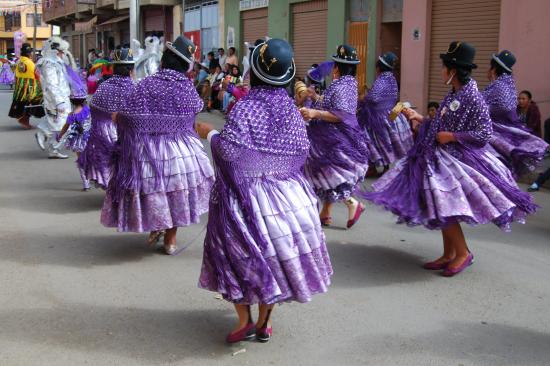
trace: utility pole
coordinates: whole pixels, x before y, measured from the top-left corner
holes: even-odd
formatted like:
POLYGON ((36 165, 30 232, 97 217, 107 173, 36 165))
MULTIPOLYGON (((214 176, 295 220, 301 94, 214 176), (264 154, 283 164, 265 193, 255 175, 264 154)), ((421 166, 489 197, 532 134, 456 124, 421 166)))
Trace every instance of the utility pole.
POLYGON ((33 51, 33 61, 37 62, 36 61, 36 43, 37 33, 38 13, 37 8, 39 0, 33 0, 34 11, 33 38, 33 45, 32 43, 33 51))
MULTIPOLYGON (((129 12, 130 20, 129 18, 130 24, 130 40, 136 39, 141 42, 140 31, 139 33, 140 19, 140 9, 139 0, 130 0, 130 14, 129 12)), ((137 50, 133 49, 132 52, 137 52, 137 50)), ((132 46, 134 42, 130 42, 132 46)))

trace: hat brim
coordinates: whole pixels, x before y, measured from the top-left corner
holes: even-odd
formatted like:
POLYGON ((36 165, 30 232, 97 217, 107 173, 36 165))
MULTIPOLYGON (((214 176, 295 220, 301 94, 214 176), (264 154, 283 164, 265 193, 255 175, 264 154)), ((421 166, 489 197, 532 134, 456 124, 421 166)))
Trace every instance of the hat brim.
POLYGON ((165 46, 177 56, 183 59, 189 63, 189 64, 193 64, 194 62, 194 57, 191 58, 191 59, 187 57, 179 51, 174 47, 172 42, 166 42, 165 46))
POLYGON ((330 58, 334 61, 338 63, 348 64, 355 65, 359 64, 360 62, 360 60, 346 60, 338 57, 338 55, 334 55, 330 58))
POLYGON ((496 62, 507 71, 510 72, 512 72, 512 69, 506 65, 503 61, 499 59, 497 54, 492 54, 492 59, 496 62))
POLYGON ((447 54, 440 54, 440 58, 444 61, 446 61, 456 66, 461 67, 473 69, 477 69, 477 65, 473 63, 466 63, 459 61, 453 60, 450 58, 449 58, 447 54))
POLYGON ((287 84, 294 78, 296 73, 296 69, 294 59, 292 61, 292 65, 283 76, 279 77, 272 76, 267 74, 263 72, 258 63, 259 57, 259 50, 265 42, 260 44, 255 47, 251 54, 251 69, 254 74, 261 80, 268 84, 276 86, 282 86, 287 84))
POLYGON ((134 60, 130 61, 129 60, 127 61, 111 61, 111 64, 135 64, 135 61, 134 60))
POLYGON ((393 70, 394 68, 393 66, 387 63, 385 59, 381 56, 379 56, 378 59, 382 64, 389 68, 393 70))

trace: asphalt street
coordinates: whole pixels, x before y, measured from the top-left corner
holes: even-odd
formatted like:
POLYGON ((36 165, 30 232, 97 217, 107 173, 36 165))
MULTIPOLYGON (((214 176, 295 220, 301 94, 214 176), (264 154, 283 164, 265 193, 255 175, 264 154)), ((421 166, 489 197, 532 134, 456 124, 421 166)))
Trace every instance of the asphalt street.
MULTIPOLYGON (((274 310, 274 337, 268 344, 246 343, 230 346, 224 344, 224 336, 234 325, 235 318, 231 304, 217 298, 215 294, 197 288, 197 281, 201 265, 205 218, 201 224, 179 230, 178 243, 191 246, 177 256, 170 257, 145 246, 146 234, 122 234, 101 226, 98 218, 104 193, 98 189, 83 193, 73 154, 69 160, 48 160, 35 144, 34 131, 23 131, 7 114, 11 101, 11 91, 0 89, 0 365, 301 365, 550 365, 550 189, 534 194, 541 210, 524 225, 515 225, 511 234, 504 233, 494 226, 466 228, 467 238, 477 262, 458 277, 449 279, 420 268, 421 263, 441 255, 440 232, 397 225, 391 214, 369 205, 367 213, 353 229, 345 231, 346 211, 343 205, 335 207, 335 228, 325 230, 335 273, 329 292, 315 297, 310 304, 283 304, 274 310)), ((220 127, 223 122, 218 113, 199 115, 220 127)))

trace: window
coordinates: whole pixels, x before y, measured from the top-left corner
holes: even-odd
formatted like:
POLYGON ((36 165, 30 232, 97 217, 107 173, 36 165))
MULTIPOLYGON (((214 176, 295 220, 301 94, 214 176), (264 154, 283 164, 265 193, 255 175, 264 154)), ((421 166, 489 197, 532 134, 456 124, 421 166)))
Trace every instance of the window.
MULTIPOLYGON (((33 18, 34 20, 34 13, 27 13, 26 16, 26 26, 29 27, 34 27, 33 18)), ((36 15, 37 17, 36 19, 38 28, 39 27, 47 27, 48 25, 43 22, 42 15, 41 13, 40 13, 36 15)))
POLYGON ((21 25, 21 14, 19 13, 13 13, 11 14, 7 14, 3 17, 5 17, 5 27, 6 31, 15 31, 20 29, 21 25))

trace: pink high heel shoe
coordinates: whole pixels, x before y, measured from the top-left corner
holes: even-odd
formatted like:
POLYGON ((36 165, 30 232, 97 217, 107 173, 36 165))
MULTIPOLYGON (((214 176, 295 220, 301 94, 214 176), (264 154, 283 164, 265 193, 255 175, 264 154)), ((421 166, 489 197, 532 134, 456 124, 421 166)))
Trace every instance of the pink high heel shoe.
POLYGON ((226 340, 227 343, 237 343, 243 341, 249 341, 255 338, 256 336, 256 327, 254 323, 248 323, 246 326, 241 329, 231 333, 227 335, 226 340))
POLYGON ((354 216, 352 219, 348 220, 347 224, 347 228, 349 229, 357 222, 364 211, 366 210, 364 205, 362 203, 358 203, 354 216))
POLYGON ((462 264, 458 267, 453 269, 453 268, 446 267, 442 273, 442 276, 447 277, 451 277, 456 275, 460 273, 466 269, 466 268, 474 263, 474 257, 472 253, 469 253, 467 257, 462 264))

